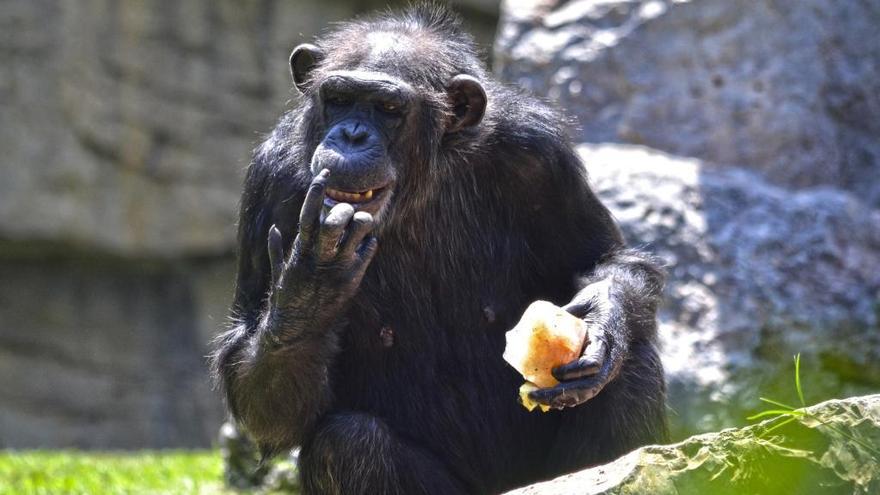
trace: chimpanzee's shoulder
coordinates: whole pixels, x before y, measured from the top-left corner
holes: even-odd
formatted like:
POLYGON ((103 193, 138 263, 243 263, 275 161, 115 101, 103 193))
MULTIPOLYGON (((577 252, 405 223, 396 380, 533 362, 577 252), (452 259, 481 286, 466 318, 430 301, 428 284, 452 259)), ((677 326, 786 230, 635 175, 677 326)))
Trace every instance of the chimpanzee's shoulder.
POLYGON ((493 140, 504 149, 532 151, 537 157, 556 158, 557 154, 571 149, 571 145, 566 131, 572 126, 572 122, 559 111, 543 100, 520 89, 494 83, 489 91, 490 120, 493 126, 493 140))

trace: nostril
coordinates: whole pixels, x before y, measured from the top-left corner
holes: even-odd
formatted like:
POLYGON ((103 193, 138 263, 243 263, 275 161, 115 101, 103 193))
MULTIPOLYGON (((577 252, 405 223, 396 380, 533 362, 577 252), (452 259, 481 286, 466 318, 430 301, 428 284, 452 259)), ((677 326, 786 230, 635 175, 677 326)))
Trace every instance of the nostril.
POLYGON ((356 124, 353 126, 346 126, 342 129, 345 140, 353 145, 363 145, 367 140, 369 133, 365 126, 356 124))
POLYGON ((357 145, 361 145, 365 143, 367 139, 367 134, 366 132, 362 132, 351 137, 351 143, 357 145))

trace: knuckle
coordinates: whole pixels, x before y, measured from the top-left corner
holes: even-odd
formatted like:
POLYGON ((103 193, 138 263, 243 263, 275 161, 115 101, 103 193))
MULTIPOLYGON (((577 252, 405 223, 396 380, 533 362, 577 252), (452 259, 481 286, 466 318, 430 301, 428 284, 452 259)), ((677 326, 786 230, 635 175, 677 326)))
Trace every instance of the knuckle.
POLYGON ((330 211, 330 215, 336 214, 354 215, 354 208, 351 204, 347 203, 339 203, 332 207, 330 211))
POLYGON ((354 220, 360 224, 368 225, 373 223, 373 217, 370 213, 362 211, 357 211, 359 212, 354 213, 354 220))
POLYGON ((328 230, 337 230, 345 225, 345 220, 339 216, 328 215, 321 223, 322 228, 322 232, 326 232, 328 230))

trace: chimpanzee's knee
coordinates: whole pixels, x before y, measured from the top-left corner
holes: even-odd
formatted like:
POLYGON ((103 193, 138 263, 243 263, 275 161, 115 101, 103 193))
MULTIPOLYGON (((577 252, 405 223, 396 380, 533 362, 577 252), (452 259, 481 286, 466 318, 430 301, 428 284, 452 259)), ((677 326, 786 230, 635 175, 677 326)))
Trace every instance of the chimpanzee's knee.
POLYGON ((355 413, 339 413, 326 416, 318 425, 313 434, 308 437, 301 449, 299 465, 304 493, 337 494, 398 493, 394 461, 395 441, 389 428, 383 421, 369 414, 355 413))

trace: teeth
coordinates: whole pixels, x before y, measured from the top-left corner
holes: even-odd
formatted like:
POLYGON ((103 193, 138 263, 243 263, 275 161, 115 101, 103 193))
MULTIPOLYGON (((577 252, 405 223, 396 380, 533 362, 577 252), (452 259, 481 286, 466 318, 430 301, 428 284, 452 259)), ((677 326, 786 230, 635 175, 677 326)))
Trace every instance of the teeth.
POLYGON ((347 192, 328 188, 325 192, 327 196, 336 201, 354 203, 362 202, 370 200, 374 194, 373 189, 362 193, 352 192, 347 192))

